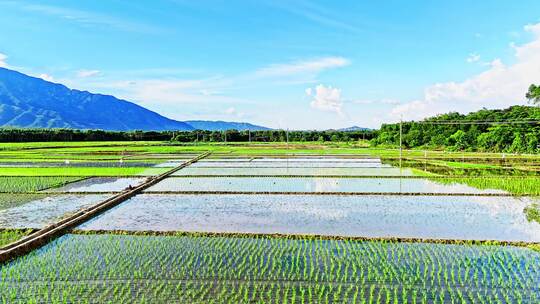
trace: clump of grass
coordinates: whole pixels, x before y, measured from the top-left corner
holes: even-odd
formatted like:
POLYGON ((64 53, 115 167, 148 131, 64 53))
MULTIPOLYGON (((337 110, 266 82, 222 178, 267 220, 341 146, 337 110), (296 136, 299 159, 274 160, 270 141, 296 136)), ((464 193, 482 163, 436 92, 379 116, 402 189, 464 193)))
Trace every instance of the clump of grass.
POLYGON ((530 222, 535 221, 539 223, 540 223, 540 205, 538 204, 532 204, 526 207, 525 206, 524 212, 528 221, 530 222))

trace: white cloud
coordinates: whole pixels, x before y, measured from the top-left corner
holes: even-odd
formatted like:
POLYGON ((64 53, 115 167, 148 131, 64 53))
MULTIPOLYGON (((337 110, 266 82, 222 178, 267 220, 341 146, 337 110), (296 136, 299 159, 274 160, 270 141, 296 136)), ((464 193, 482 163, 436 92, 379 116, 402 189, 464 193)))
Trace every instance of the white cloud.
POLYGON ((132 32, 149 33, 157 33, 164 32, 164 29, 151 25, 115 17, 116 16, 102 14, 90 11, 73 9, 59 6, 35 4, 28 4, 24 5, 16 4, 18 8, 28 11, 35 12, 59 18, 71 22, 75 23, 83 27, 98 27, 107 30, 113 29, 132 32))
POLYGON ((526 101, 524 96, 527 89, 531 83, 540 83, 540 23, 524 26, 525 30, 533 35, 532 41, 522 45, 511 45, 515 53, 515 63, 509 65, 505 64, 499 59, 493 60, 485 71, 461 82, 455 82, 437 83, 425 89, 423 98, 395 107, 390 114, 394 119, 402 115, 407 119, 421 119, 433 115, 451 111, 468 112, 478 110, 483 107, 490 108, 502 108, 517 104, 524 104, 526 101))
POLYGON ((479 55, 475 53, 471 53, 471 55, 470 53, 466 60, 469 63, 474 63, 479 61, 480 59, 480 55, 479 55))
POLYGON ((241 119, 246 117, 246 113, 238 111, 235 107, 229 107, 224 111, 226 115, 231 116, 235 116, 233 117, 239 118, 241 119))
POLYGON ((96 70, 83 70, 85 69, 77 71, 77 77, 82 78, 86 78, 96 76, 100 74, 100 71, 96 70))
POLYGON ((55 79, 51 76, 47 74, 43 73, 38 76, 38 77, 46 81, 53 82, 54 80, 55 79))
POLYGON ((255 75, 259 77, 272 77, 287 76, 301 74, 316 74, 328 69, 343 67, 348 65, 351 63, 348 59, 341 57, 324 57, 322 58, 298 61, 284 64, 273 64, 255 71, 255 75))
POLYGON ((320 84, 313 90, 310 88, 305 90, 307 95, 313 98, 311 102, 311 107, 319 110, 326 111, 335 112, 340 115, 343 115, 342 106, 343 108, 343 102, 341 98, 341 90, 330 86, 325 86, 320 84))
POLYGON ((391 99, 381 99, 375 100, 368 99, 364 100, 352 100, 351 103, 356 104, 365 104, 363 105, 371 104, 375 104, 394 105, 399 105, 400 103, 400 101, 399 100, 391 99))
POLYGON ((4 68, 8 67, 6 60, 8 58, 7 55, 0 53, 0 67, 4 67, 4 68))

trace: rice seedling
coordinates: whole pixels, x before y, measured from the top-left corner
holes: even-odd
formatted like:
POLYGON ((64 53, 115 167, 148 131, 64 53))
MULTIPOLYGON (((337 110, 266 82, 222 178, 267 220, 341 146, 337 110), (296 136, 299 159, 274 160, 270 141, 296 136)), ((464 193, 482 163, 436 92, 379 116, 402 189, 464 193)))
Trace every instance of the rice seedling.
POLYGON ((540 196, 540 177, 534 177, 510 177, 506 178, 502 177, 489 177, 469 178, 465 177, 445 178, 431 179, 431 180, 445 185, 454 184, 465 184, 475 188, 484 190, 491 189, 497 189, 505 191, 515 195, 523 195, 540 196))
POLYGON ((4 246, 28 235, 34 231, 33 229, 0 229, 0 249, 4 246))
POLYGON ((167 168, 129 167, 2 167, 0 173, 1 176, 123 176, 146 175, 155 175, 163 173, 167 171, 167 168))
POLYGON ((12 177, 0 176, 0 192, 14 193, 19 192, 33 192, 56 187, 62 186, 68 183, 76 181, 81 179, 81 177, 54 177, 32 176, 22 176, 12 177))
POLYGON ((0 267, 0 300, 27 302, 146 302, 223 303, 397 303, 488 303, 513 302, 534 303, 540 299, 540 254, 528 249, 507 246, 485 245, 457 245, 398 243, 390 241, 363 241, 345 240, 260 238, 106 235, 66 235, 43 248, 0 267))

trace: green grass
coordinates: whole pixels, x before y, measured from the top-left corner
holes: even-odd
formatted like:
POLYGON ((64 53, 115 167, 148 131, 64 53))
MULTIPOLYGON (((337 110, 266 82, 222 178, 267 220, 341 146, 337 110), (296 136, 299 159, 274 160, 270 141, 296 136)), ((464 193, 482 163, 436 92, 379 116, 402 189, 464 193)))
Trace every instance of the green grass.
POLYGON ((169 168, 134 167, 5 167, 0 169, 0 176, 124 176, 147 175, 155 175, 163 173, 171 169, 169 168))
POLYGON ((76 181, 81 179, 81 177, 53 177, 31 176, 12 177, 0 176, 0 192, 8 192, 12 193, 19 192, 33 192, 42 190, 54 187, 58 187, 66 184, 70 182, 76 181))
MULTIPOLYGON (((23 158, 36 160, 73 158, 80 159, 119 159, 131 154, 144 156, 144 153, 162 153, 166 154, 177 153, 201 153, 207 151, 240 155, 267 154, 320 154, 324 155, 341 154, 361 154, 385 157, 399 157, 399 149, 389 149, 377 147, 365 147, 364 143, 303 142, 281 143, 196 143, 172 144, 168 142, 58 142, 54 143, 0 143, 0 159, 23 158)), ((502 153, 460 152, 428 151, 428 157, 471 157, 502 158, 502 153)), ((403 157, 424 158, 425 150, 409 150, 403 149, 403 157)), ((524 155, 513 155, 505 154, 506 159, 521 158, 540 158, 540 156, 524 155)))
POLYGON ((540 298, 540 254, 524 248, 484 245, 455 245, 309 239, 249 238, 96 235, 65 235, 39 250, 0 267, 0 302, 68 302, 149 303, 428 303, 536 303, 540 298))
POLYGON ((443 165, 451 168, 466 169, 500 169, 501 167, 497 165, 483 164, 472 163, 466 162, 444 161, 430 161, 429 163, 437 165, 443 165))
POLYGON ((0 248, 1 248, 28 235, 34 231, 31 229, 0 229, 0 248))

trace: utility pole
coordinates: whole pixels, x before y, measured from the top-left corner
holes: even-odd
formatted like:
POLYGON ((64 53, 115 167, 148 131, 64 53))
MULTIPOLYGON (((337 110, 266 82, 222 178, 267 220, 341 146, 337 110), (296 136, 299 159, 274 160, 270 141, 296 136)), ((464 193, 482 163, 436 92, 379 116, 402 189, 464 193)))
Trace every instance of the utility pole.
POLYGON ((227 131, 225 130, 223 131, 224 137, 224 141, 226 144, 227 140, 227 131))
POLYGON ((399 128, 400 132, 399 146, 400 152, 400 161, 399 159, 400 166, 400 170, 402 167, 402 124, 403 120, 402 115, 401 115, 399 128))
POLYGON ((251 143, 251 133, 249 129, 248 128, 248 133, 249 143, 251 143))

